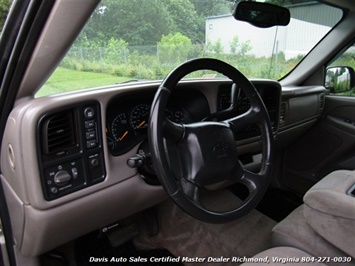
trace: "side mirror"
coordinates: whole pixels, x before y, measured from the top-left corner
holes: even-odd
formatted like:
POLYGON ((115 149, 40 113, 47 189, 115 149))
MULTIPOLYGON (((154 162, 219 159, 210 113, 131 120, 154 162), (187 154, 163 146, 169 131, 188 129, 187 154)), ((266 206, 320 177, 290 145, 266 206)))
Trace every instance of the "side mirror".
POLYGON ((249 23, 257 27, 268 28, 274 26, 285 26, 289 24, 290 20, 290 11, 286 8, 272 4, 261 2, 251 2, 243 1, 238 3, 237 2, 233 15, 236 20, 244 21, 249 23))
POLYGON ((349 91, 353 89, 354 88, 355 80, 355 73, 353 68, 352 67, 342 66, 331 66, 333 67, 328 67, 326 71, 325 84, 326 89, 327 89, 332 93, 340 93, 349 91))

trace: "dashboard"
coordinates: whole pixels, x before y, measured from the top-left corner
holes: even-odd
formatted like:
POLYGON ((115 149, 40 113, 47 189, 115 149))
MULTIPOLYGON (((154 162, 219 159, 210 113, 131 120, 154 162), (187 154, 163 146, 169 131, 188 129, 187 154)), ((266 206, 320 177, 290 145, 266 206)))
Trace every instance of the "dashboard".
MULTIPOLYGON (((73 193, 93 186, 106 180, 106 169, 107 161, 104 157, 105 149, 112 158, 124 156, 133 152, 141 153, 127 159, 132 161, 122 167, 137 168, 144 181, 151 185, 159 185, 153 166, 148 159, 142 166, 142 159, 150 158, 147 140, 147 131, 151 106, 158 86, 146 87, 140 90, 132 89, 115 95, 109 99, 105 113, 98 101, 86 101, 67 106, 59 110, 48 112, 41 115, 38 125, 37 146, 42 188, 44 196, 47 201, 52 201, 73 193), (135 161, 140 162, 136 166, 135 161)), ((236 93, 232 93, 232 82, 216 82, 204 85, 196 83, 179 84, 172 92, 165 110, 166 118, 176 123, 187 124, 207 120, 221 121, 241 114, 250 109, 250 101, 245 95, 242 88, 235 86, 236 93), (232 101, 235 107, 230 109, 232 101), (235 95, 233 100, 231 95, 235 95)), ((265 81, 261 82, 254 82, 254 86, 261 97, 269 114, 273 131, 276 132, 279 124, 279 109, 281 97, 281 90, 278 82, 265 81)), ((256 124, 251 124, 235 133, 235 141, 250 139, 261 134, 256 124)))
MULTIPOLYGON (((15 107, 8 120, 6 127, 1 153, 2 177, 4 189, 16 217, 13 227, 18 234, 14 236, 23 254, 30 255, 40 254, 81 235, 149 208, 165 200, 167 196, 164 190, 159 184, 147 181, 139 168, 133 168, 127 165, 128 160, 138 154, 140 149, 147 141, 147 129, 149 113, 159 82, 141 82, 143 83, 120 84, 104 88, 75 92, 25 101, 15 107), (21 160, 22 154, 26 154, 26 160, 21 160)), ((277 81, 265 80, 251 80, 261 97, 269 114, 277 145, 287 145, 308 129, 319 117, 324 106, 324 87, 282 88, 277 81)), ((231 107, 232 83, 228 79, 199 79, 180 82, 173 91, 165 110, 166 117, 176 123, 186 124, 213 118, 229 119, 213 115, 231 107)), ((260 153, 260 139, 257 125, 249 125, 235 135, 239 158, 247 168, 259 163, 257 158, 260 153)), ((240 87, 238 92, 233 100, 237 107, 228 115, 235 116, 249 110, 250 104, 240 87)))

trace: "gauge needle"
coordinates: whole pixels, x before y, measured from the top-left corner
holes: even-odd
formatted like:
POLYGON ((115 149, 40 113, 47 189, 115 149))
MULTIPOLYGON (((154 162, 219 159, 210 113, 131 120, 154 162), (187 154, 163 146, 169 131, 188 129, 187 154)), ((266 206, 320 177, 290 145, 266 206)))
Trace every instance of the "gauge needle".
POLYGON ((121 141, 122 141, 122 140, 128 133, 128 131, 124 131, 126 132, 118 139, 121 141))
POLYGON ((141 122, 137 127, 137 129, 138 129, 145 124, 145 120, 141 122))

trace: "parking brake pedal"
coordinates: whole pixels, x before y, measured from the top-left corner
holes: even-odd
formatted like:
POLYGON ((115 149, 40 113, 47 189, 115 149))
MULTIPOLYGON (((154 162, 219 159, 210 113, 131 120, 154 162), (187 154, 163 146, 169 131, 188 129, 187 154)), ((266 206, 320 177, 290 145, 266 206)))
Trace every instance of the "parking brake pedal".
MULTIPOLYGON (((123 244, 129 240, 130 240, 139 234, 139 232, 138 228, 135 223, 131 225, 123 227, 118 226, 113 229, 115 230, 110 229, 107 231, 105 233, 109 240, 112 247, 116 247, 123 244)), ((103 228, 104 231, 108 228, 103 228)))
POLYGON ((45 254, 45 258, 46 257, 51 260, 54 260, 58 262, 62 265, 65 266, 69 265, 69 261, 64 253, 57 251, 50 251, 45 254))

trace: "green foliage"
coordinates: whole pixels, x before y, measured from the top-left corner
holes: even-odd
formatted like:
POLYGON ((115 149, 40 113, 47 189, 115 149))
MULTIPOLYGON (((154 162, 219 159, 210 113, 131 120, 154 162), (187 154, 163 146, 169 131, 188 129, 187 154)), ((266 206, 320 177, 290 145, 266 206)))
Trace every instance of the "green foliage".
POLYGON ((178 32, 179 33, 171 34, 171 33, 165 36, 164 34, 161 39, 161 41, 157 44, 160 45, 169 45, 178 46, 187 45, 191 45, 191 41, 188 37, 183 35, 182 33, 178 32))
POLYGON ((1 0, 0 3, 0 32, 3 27, 5 20, 6 20, 10 5, 11 5, 12 0, 1 0))
POLYGON ((219 37, 218 40, 214 43, 209 42, 207 45, 207 52, 209 53, 213 53, 217 56, 222 54, 224 49, 222 43, 221 39, 219 37))
MULTIPOLYGON (((122 40, 110 39, 105 45, 105 47, 74 47, 69 51, 68 55, 63 61, 61 66, 71 69, 88 72, 104 73, 120 77, 124 77, 134 79, 162 79, 174 68, 181 63, 192 58, 205 57, 210 57, 219 59, 225 61, 238 69, 248 77, 253 77, 279 79, 290 71, 301 59, 297 57, 286 61, 283 51, 271 58, 258 58, 248 53, 252 48, 249 42, 240 42, 236 35, 230 43, 230 52, 226 54, 226 50, 220 39, 213 43, 209 43, 206 45, 200 45, 192 44, 191 39, 181 33, 172 34, 163 35, 161 39, 156 46, 127 46, 127 42, 122 40)), ((202 71, 202 73, 193 73, 188 77, 200 77, 211 72, 202 71)))
POLYGON ((118 66, 113 68, 112 73, 113 75, 121 77, 127 77, 128 75, 128 73, 126 65, 120 65, 118 66))
POLYGON ((113 37, 123 39, 131 45, 155 45, 160 39, 163 34, 168 34, 173 23, 173 22, 164 3, 166 1, 144 0, 132 0, 128 1, 122 0, 103 0, 100 4, 83 30, 79 39, 79 43, 86 38, 91 42, 102 47, 113 37))
MULTIPOLYGON (((165 0, 161 2, 163 2, 168 12, 172 22, 170 29, 170 33, 180 33, 185 36, 197 42, 203 38, 203 34, 200 31, 199 25, 200 21, 198 16, 193 5, 190 0, 165 0)), ((203 23, 204 26, 204 20, 203 23)))
POLYGON ((156 45, 161 39, 163 35, 174 34, 179 32, 190 39, 195 44, 200 44, 204 43, 205 35, 205 18, 209 16, 216 15, 231 14, 234 5, 233 1, 209 0, 210 1, 200 0, 132 0, 128 1, 124 0, 102 0, 76 41, 75 47, 104 47, 111 38, 122 39, 126 41, 130 46, 149 45, 156 45))
MULTIPOLYGON (((225 53, 220 42, 210 44, 209 51, 206 47, 199 45, 193 45, 190 39, 181 34, 164 35, 159 44, 170 44, 175 50, 170 47, 170 52, 177 57, 172 56, 169 58, 170 62, 162 60, 163 54, 160 54, 158 46, 138 47, 126 46, 125 42, 114 40, 109 41, 105 47, 73 47, 62 62, 60 66, 36 96, 37 97, 66 91, 98 86, 114 84, 131 79, 144 79, 148 80, 161 79, 167 76, 169 72, 179 64, 178 60, 182 59, 185 56, 184 60, 202 56, 203 54, 207 57, 212 57, 223 60, 235 67, 245 75, 250 78, 254 77, 263 78, 280 78, 294 67, 300 61, 297 57, 286 61, 284 53, 279 53, 277 57, 269 58, 264 57, 258 58, 245 52, 239 47, 243 47, 243 43, 239 43, 235 37, 232 43, 237 48, 229 53, 225 53), (122 43, 127 50, 127 56, 126 63, 117 63, 105 53, 110 54, 110 48, 116 47, 117 44, 119 48, 122 43), (277 69, 275 70, 275 59, 277 59, 277 69), (185 51, 190 50, 188 54, 185 51)), ((188 74, 187 78, 201 78, 208 74, 212 74, 218 77, 224 76, 222 74, 204 70, 188 74)), ((246 43, 245 47, 249 47, 246 43)))
POLYGON ((234 37, 231 42, 230 46, 230 50, 232 54, 236 54, 239 56, 244 57, 252 48, 250 44, 250 41, 247 41, 243 43, 239 43, 239 39, 238 36, 234 36, 234 37))
POLYGON ((209 1, 203 0, 190 0, 190 1, 193 5, 199 17, 203 18, 211 16, 230 14, 233 10, 234 6, 234 1, 230 1, 210 0, 209 1))
POLYGON ((188 59, 190 54, 193 50, 193 46, 191 40, 186 36, 178 32, 179 33, 173 34, 169 34, 165 36, 163 35, 160 42, 158 44, 158 51, 159 63, 162 65, 174 66, 188 59))
POLYGON ((353 68, 354 70, 355 68, 355 46, 352 46, 346 51, 342 54, 334 61, 329 65, 331 66, 348 66, 353 68))
POLYGON ((231 53, 236 53, 239 40, 238 36, 234 36, 230 44, 230 49, 231 53))
POLYGON ((127 54, 128 50, 127 49, 128 43, 121 39, 119 40, 112 38, 108 41, 108 42, 105 55, 105 62, 111 64, 125 64, 127 60, 127 54))
MULTIPOLYGON (((332 62, 329 66, 345 66, 352 67, 354 70, 355 68, 355 45, 352 46, 332 62)), ((354 97, 355 96, 355 92, 354 90, 355 88, 353 88, 353 89, 346 92, 338 93, 335 94, 337 95, 346 96, 350 96, 354 97)), ((335 80, 334 78, 333 83, 335 80)), ((343 87, 345 85, 344 83, 343 87)))
POLYGON ((138 65, 136 68, 136 78, 148 80, 157 79, 157 76, 156 78, 155 73, 154 68, 147 68, 146 66, 142 65, 138 65))

